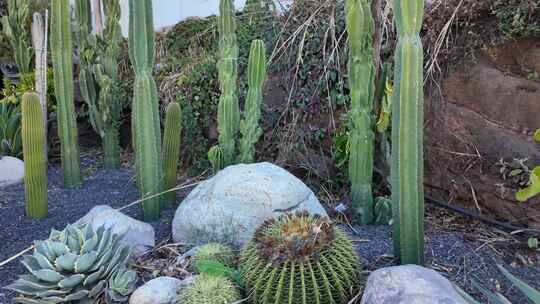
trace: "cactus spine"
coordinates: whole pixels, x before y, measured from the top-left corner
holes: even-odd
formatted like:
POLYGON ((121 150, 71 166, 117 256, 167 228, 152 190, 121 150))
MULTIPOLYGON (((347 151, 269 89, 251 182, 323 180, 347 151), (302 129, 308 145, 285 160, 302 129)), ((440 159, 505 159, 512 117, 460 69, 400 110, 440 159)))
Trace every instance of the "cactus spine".
MULTIPOLYGON (((129 50, 130 60, 135 71, 134 98, 132 109, 132 118, 136 159, 137 177, 140 193, 144 198, 161 192, 163 175, 162 170, 161 135, 158 107, 157 90, 152 74, 154 63, 154 51, 155 37, 152 15, 152 1, 144 0, 130 0, 129 29, 129 50)), ((154 220, 160 216, 160 196, 146 199, 143 203, 144 220, 154 220)))
POLYGON ((423 54, 422 43, 419 35, 422 25, 424 0, 394 0, 394 8, 399 40, 395 55, 395 89, 393 106, 392 137, 392 192, 394 225, 394 252, 402 264, 424 264, 424 233, 423 220, 424 216, 423 171, 423 54))
POLYGON ((26 27, 29 23, 30 14, 29 1, 27 0, 7 0, 8 8, 8 15, 3 17, 2 20, 4 32, 13 50, 15 61, 18 69, 21 74, 26 74, 31 72, 30 63, 31 62, 30 47, 28 41, 27 31, 26 27))
MULTIPOLYGON (((180 146, 182 126, 180 104, 173 102, 167 106, 163 142, 164 179, 165 190, 170 190, 176 186, 177 176, 177 171, 180 153, 180 146)), ((176 200, 176 191, 172 191, 165 194, 164 201, 166 204, 173 205, 176 200)))
POLYGON ((267 68, 265 43, 261 40, 254 40, 251 45, 250 55, 248 63, 248 83, 249 89, 247 95, 244 114, 244 118, 240 124, 240 130, 242 137, 240 144, 240 160, 244 163, 250 163, 254 161, 255 148, 255 144, 262 134, 262 130, 258 124, 261 114, 262 91, 266 76, 267 68))
POLYGON ((223 166, 225 167, 234 163, 235 159, 235 142, 239 127, 240 114, 236 89, 237 81, 237 72, 238 50, 236 34, 236 23, 234 17, 234 5, 233 0, 220 0, 219 9, 218 26, 220 37, 219 43, 220 55, 220 59, 218 65, 219 78, 221 94, 218 107, 218 117, 219 145, 223 153, 223 166))
POLYGON ((26 208, 27 216, 34 218, 45 218, 48 212, 47 201, 47 185, 46 162, 44 147, 45 139, 45 135, 43 127, 43 119, 39 97, 36 93, 27 92, 22 96, 22 133, 23 149, 25 165, 25 186, 26 208))
POLYGON ((367 225, 373 223, 374 217, 373 213, 374 206, 372 190, 373 162, 374 136, 371 116, 373 107, 375 70, 372 47, 373 23, 369 0, 346 0, 346 16, 349 46, 349 61, 348 65, 351 101, 351 118, 350 143, 349 176, 351 183, 351 193, 354 218, 367 225))
POLYGON ((57 116, 58 116, 59 135, 61 144, 61 155, 64 183, 68 187, 74 187, 81 184, 79 147, 77 141, 77 132, 76 117, 74 108, 73 89, 72 44, 70 9, 70 0, 51 0, 52 19, 51 24, 51 48, 54 73, 55 89, 58 106, 57 116))
POLYGON ((40 100, 44 129, 44 136, 45 140, 44 145, 44 152, 46 160, 47 158, 47 137, 48 125, 47 102, 47 59, 48 27, 48 10, 45 13, 45 18, 43 18, 41 14, 37 12, 33 14, 32 32, 32 41, 35 52, 35 72, 36 92, 38 95, 40 100))

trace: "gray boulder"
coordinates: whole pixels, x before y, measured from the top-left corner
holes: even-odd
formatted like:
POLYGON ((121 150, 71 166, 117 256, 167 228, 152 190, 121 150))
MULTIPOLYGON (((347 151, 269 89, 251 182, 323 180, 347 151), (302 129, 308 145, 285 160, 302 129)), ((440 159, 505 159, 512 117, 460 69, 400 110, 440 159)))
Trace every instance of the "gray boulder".
POLYGON ((134 257, 138 257, 151 248, 155 246, 155 231, 151 225, 132 218, 114 209, 107 205, 100 205, 91 209, 85 216, 80 219, 77 223, 91 223, 95 230, 96 229, 103 225, 108 228, 112 227, 113 232, 117 234, 124 234, 123 243, 134 247, 133 254, 134 257))
POLYGON ((24 180, 24 162, 18 158, 7 156, 3 156, 5 157, 0 157, 0 188, 2 188, 22 183, 24 180))
POLYGON ((312 191, 300 180, 282 168, 269 163, 243 164, 227 167, 211 178, 197 186, 180 205, 176 211, 172 225, 172 233, 174 241, 199 245, 215 241, 239 247, 243 246, 250 238, 255 229, 266 219, 279 216, 287 211, 306 210, 314 214, 327 215, 325 211, 312 191))
POLYGON ((185 286, 193 281, 195 277, 191 277, 181 280, 171 277, 159 277, 149 281, 145 284, 137 289, 135 291, 130 297, 129 304, 176 304, 176 302, 178 295, 185 286))
POLYGON ((361 304, 467 304, 454 287, 451 282, 433 270, 414 265, 407 265, 405 266, 400 266, 384 268, 374 271, 368 278, 367 284, 362 299, 361 304))

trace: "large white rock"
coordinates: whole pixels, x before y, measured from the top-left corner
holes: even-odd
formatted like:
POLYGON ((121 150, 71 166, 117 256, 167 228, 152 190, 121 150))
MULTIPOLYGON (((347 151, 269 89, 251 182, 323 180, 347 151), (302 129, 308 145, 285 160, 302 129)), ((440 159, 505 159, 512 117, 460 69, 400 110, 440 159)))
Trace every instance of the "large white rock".
POLYGON ((91 209, 85 216, 80 219, 77 223, 91 223, 94 229, 104 226, 108 228, 112 227, 113 232, 117 234, 124 234, 123 243, 134 246, 133 256, 137 257, 141 255, 149 249, 155 246, 155 231, 151 225, 132 218, 114 209, 107 205, 100 205, 91 209))
POLYGON ((22 183, 24 180, 24 162, 16 157, 5 156, 0 158, 0 188, 2 188, 22 183))
POLYGON ((172 277, 159 277, 149 281, 145 284, 134 291, 129 300, 129 304, 176 304, 176 302, 178 295, 185 286, 193 281, 195 277, 190 277, 184 280, 180 280, 172 277))
POLYGON ((265 219, 282 215, 284 211, 306 210, 315 214, 327 215, 325 211, 312 191, 300 180, 282 168, 269 163, 243 164, 227 167, 211 178, 197 186, 180 205, 176 211, 172 225, 172 233, 174 241, 199 245, 213 241, 225 243, 235 246, 242 246, 250 239, 253 232, 265 219))
POLYGON ((414 265, 407 265, 384 268, 374 271, 368 278, 367 284, 362 299, 361 304, 467 304, 448 280, 433 270, 414 265))

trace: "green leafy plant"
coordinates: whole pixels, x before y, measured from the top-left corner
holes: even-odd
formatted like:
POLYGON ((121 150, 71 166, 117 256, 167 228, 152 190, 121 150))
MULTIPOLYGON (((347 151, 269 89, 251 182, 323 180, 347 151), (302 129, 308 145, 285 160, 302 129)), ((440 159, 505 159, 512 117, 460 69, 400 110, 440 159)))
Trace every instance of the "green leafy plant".
MULTIPOLYGON (((177 181, 177 173, 180 154, 180 146, 182 126, 182 119, 180 105, 174 101, 167 106, 163 142, 164 185, 166 191, 175 188, 177 181)), ((167 204, 172 206, 176 201, 176 191, 171 191, 165 194, 164 201, 167 204)))
POLYGON ((218 117, 219 145, 221 149, 223 157, 223 161, 221 165, 225 167, 233 164, 235 159, 236 143, 235 143, 239 127, 240 119, 240 112, 238 102, 237 88, 238 66, 238 49, 236 33, 236 25, 234 4, 232 0, 220 0, 219 6, 218 27, 220 37, 219 44, 219 52, 220 52, 218 65, 219 79, 221 94, 218 109, 218 117))
POLYGON ((22 157, 22 145, 21 122, 21 111, 18 105, 4 101, 0 103, 0 154, 5 156, 22 157))
POLYGON ((398 35, 398 42, 395 54, 395 89, 392 116, 392 192, 394 239, 394 249, 395 255, 402 264, 417 264, 422 265, 424 261, 424 220, 423 167, 423 51, 422 44, 419 34, 421 28, 424 11, 424 0, 403 0, 394 2, 394 9, 398 35))
MULTIPOLYGON (((521 190, 516 193, 516 199, 521 202, 524 202, 534 197, 540 193, 540 166, 534 168, 530 173, 529 182, 529 186, 521 190)), ((540 130, 537 130, 534 135, 534 139, 540 143, 540 130)))
MULTIPOLYGON (((535 289, 513 275, 507 270, 503 266, 498 265, 499 269, 508 280, 523 293, 530 302, 536 304, 540 304, 540 292, 535 289)), ((479 290, 485 297, 489 299, 490 303, 497 304, 512 304, 509 300, 501 294, 497 292, 493 292, 487 289, 477 282, 473 280, 473 286, 479 290)), ((463 291, 459 289, 458 290, 463 296, 469 304, 481 304, 475 300, 463 291)))
POLYGON ((14 303, 94 303, 103 298, 118 299, 125 296, 131 290, 137 277, 134 273, 125 270, 131 253, 131 248, 120 243, 122 236, 114 234, 110 228, 101 227, 95 230, 88 224, 83 226, 69 225, 62 231, 52 230, 49 239, 36 242, 34 251, 32 255, 24 255, 22 263, 30 274, 21 275, 18 280, 5 288, 20 294, 14 299, 14 303))
POLYGON ((15 61, 19 71, 22 74, 30 73, 31 69, 30 65, 31 61, 31 49, 28 37, 28 33, 29 31, 28 26, 30 23, 30 1, 26 0, 7 0, 8 8, 8 15, 2 17, 2 25, 4 33, 8 40, 13 51, 15 61))
POLYGON ((181 293, 177 301, 178 304, 233 304, 241 299, 239 292, 232 282, 223 276, 214 276, 202 274, 196 278, 195 282, 185 287, 181 293))
POLYGON ((244 114, 244 118, 240 123, 240 132, 242 136, 240 143, 240 161, 244 163, 250 163, 254 161, 255 149, 255 145, 262 134, 262 130, 258 124, 261 115, 262 91, 266 76, 267 65, 266 60, 266 49, 263 40, 253 40, 251 47, 247 74, 249 90, 247 94, 244 114))
POLYGON ((391 225, 393 221, 392 216, 392 200, 386 197, 377 197, 375 200, 375 206, 374 210, 375 218, 375 224, 382 225, 391 225))
POLYGON ((137 274, 135 271, 122 268, 124 269, 119 269, 109 278, 108 283, 108 287, 105 294, 105 299, 106 303, 126 303, 132 293, 135 289, 138 278, 137 274))
POLYGON ((163 169, 161 131, 156 85, 152 75, 155 58, 155 36, 152 12, 152 1, 133 0, 128 2, 130 7, 129 20, 129 50, 130 58, 135 74, 132 111, 132 122, 133 138, 136 162, 137 178, 140 193, 145 200, 142 204, 144 219, 148 221, 158 219, 161 211, 161 197, 155 195, 162 192, 163 169))
POLYGON ((364 224, 372 224, 374 220, 374 203, 372 190, 373 168, 374 133, 372 127, 372 118, 374 94, 375 69, 373 55, 372 38, 374 31, 374 22, 372 17, 370 0, 347 0, 346 5, 346 16, 349 47, 349 62, 348 67, 351 102, 351 124, 350 137, 349 176, 351 184, 351 192, 353 215, 356 220, 364 224))
POLYGON ((23 95, 22 102, 22 138, 24 157, 24 174, 26 207, 26 215, 33 218, 45 218, 48 212, 47 193, 47 164, 45 146, 45 134, 41 106, 38 94, 29 92, 23 95))
POLYGON ((56 95, 58 106, 57 112, 59 133, 61 145, 61 159, 64 183, 65 187, 74 187, 80 185, 82 181, 80 171, 80 160, 76 119, 74 99, 72 56, 72 43, 71 22, 70 5, 69 0, 51 0, 51 38, 50 40, 54 73, 54 79, 56 95))
POLYGON ((255 232, 252 239, 241 254, 242 273, 249 295, 249 299, 254 303, 288 303, 292 304, 319 303, 347 303, 359 286, 359 262, 352 243, 342 231, 334 227, 328 218, 315 215, 311 215, 306 212, 299 212, 295 214, 286 214, 276 219, 270 219, 264 222, 255 232))

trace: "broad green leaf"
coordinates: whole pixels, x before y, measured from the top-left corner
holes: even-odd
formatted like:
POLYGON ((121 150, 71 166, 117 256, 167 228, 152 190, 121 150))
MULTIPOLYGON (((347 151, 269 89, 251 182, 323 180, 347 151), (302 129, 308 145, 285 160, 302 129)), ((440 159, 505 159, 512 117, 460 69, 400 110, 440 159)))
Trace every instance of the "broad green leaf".
POLYGON ((535 140, 540 142, 540 129, 539 129, 535 132, 534 137, 535 140))
POLYGON ((522 189, 516 193, 516 199, 521 202, 524 202, 535 196, 540 193, 540 166, 538 167, 537 167, 531 172, 530 177, 530 186, 526 187, 527 188, 522 189))

